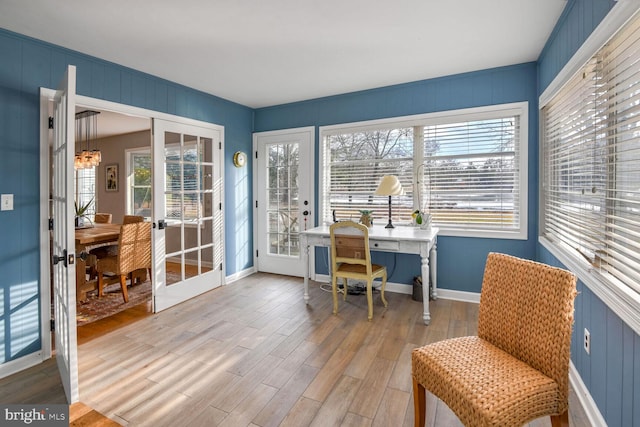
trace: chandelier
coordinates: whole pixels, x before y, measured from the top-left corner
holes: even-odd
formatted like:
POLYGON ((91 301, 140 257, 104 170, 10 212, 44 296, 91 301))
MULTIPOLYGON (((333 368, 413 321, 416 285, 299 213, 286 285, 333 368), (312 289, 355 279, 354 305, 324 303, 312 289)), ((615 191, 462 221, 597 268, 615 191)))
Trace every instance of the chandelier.
POLYGON ((76 145, 80 151, 75 153, 74 164, 75 170, 90 168, 98 166, 101 161, 101 153, 96 144, 91 150, 91 142, 96 143, 97 135, 97 116, 101 112, 89 110, 76 113, 75 117, 76 121, 76 145))

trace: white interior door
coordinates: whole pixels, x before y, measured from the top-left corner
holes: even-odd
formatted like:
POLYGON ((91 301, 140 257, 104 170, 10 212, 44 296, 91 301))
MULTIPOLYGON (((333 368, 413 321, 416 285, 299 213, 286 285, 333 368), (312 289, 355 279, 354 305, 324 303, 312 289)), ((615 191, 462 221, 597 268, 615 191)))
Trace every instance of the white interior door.
POLYGON ((302 277, 305 270, 299 243, 299 231, 313 227, 314 198, 313 185, 314 168, 313 153, 315 131, 313 127, 277 131, 258 133, 254 134, 254 149, 257 154, 255 161, 254 186, 257 202, 255 218, 255 231, 257 251, 255 261, 258 271, 302 277))
POLYGON ((56 93, 54 100, 54 129, 52 165, 53 169, 52 196, 53 219, 54 223, 52 237, 53 263, 53 293, 55 328, 55 351, 61 379, 69 404, 79 400, 78 383, 77 356, 75 265, 75 250, 73 202, 74 198, 73 159, 75 148, 74 122, 76 74, 76 68, 70 65, 56 93))
POLYGON ((224 279, 222 192, 223 186, 222 155, 222 129, 217 127, 204 127, 153 119, 153 214, 155 222, 152 260, 154 267, 154 308, 156 313, 221 285, 224 279))

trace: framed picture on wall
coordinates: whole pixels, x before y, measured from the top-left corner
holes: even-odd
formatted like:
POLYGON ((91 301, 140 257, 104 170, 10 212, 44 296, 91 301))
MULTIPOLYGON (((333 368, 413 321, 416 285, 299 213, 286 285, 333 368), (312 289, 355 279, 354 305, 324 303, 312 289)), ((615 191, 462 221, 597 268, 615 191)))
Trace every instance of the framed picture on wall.
POLYGON ((109 165, 106 165, 105 170, 105 191, 110 192, 114 192, 118 191, 118 164, 113 164, 109 165))

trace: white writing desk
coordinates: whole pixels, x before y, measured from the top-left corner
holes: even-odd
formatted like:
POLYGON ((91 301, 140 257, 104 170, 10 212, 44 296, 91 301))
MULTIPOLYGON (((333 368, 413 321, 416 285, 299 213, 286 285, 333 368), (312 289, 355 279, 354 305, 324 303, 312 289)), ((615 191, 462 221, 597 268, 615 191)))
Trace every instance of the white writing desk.
MULTIPOLYGON (((433 287, 433 297, 437 297, 437 270, 436 266, 437 262, 436 244, 438 229, 432 227, 428 230, 424 230, 417 227, 403 226, 397 226, 391 229, 387 229, 382 225, 375 225, 369 229, 370 251, 393 252, 397 253, 418 254, 421 258, 421 272, 423 287, 423 321, 427 326, 430 322, 429 299, 429 276, 433 287)), ((313 246, 330 247, 330 233, 328 224, 300 232, 300 242, 303 249, 303 261, 305 266, 304 279, 304 298, 306 304, 309 300, 308 286, 309 274, 309 248, 313 246)))

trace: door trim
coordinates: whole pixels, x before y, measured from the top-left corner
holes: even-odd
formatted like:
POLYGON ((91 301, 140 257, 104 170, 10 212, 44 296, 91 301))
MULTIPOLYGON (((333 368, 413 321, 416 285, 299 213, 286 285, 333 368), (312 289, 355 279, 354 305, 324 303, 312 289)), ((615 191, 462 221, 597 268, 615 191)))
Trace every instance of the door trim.
MULTIPOLYGON (((316 141, 316 126, 303 127, 259 132, 254 132, 252 137, 253 141, 252 150, 252 161, 253 181, 252 185, 253 201, 253 260, 254 270, 257 271, 259 266, 257 252, 259 246, 258 241, 259 236, 258 223, 256 219, 258 210, 257 204, 258 198, 258 185, 257 178, 259 175, 257 170, 258 164, 257 154, 259 149, 258 144, 258 137, 263 137, 276 136, 300 133, 308 133, 310 137, 309 164, 306 165, 309 171, 309 195, 311 215, 311 219, 310 228, 315 227, 317 217, 315 208, 317 195, 315 190, 316 188, 315 163, 317 146, 316 141)), ((300 248, 301 252, 305 248, 300 248)))
MULTIPOLYGON (((49 256, 50 250, 48 225, 49 211, 49 173, 40 173, 40 290, 41 340, 42 344, 41 349, 33 354, 12 361, 11 370, 5 373, 4 369, 0 370, 1 377, 26 369, 52 357, 52 345, 50 323, 52 319, 50 307, 51 287, 49 272, 49 256)), ((224 126, 152 110, 76 94, 75 99, 76 106, 91 108, 124 114, 128 114, 150 119, 155 118, 218 130, 224 142, 224 126)), ((55 89, 40 87, 40 171, 49 171, 49 140, 48 117, 50 116, 49 105, 53 100, 56 93, 55 89)), ((224 158, 222 164, 223 182, 220 196, 224 199, 224 158)), ((223 235, 222 247, 226 249, 223 235)), ((226 264, 223 264, 223 272, 225 271, 226 264)), ((223 273, 223 285, 226 280, 223 273)), ((222 220, 224 225, 224 208, 222 220)), ((223 252, 223 263, 226 258, 223 252)))

